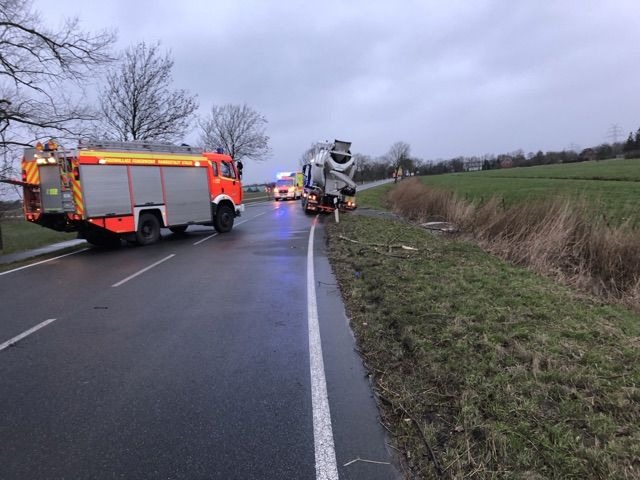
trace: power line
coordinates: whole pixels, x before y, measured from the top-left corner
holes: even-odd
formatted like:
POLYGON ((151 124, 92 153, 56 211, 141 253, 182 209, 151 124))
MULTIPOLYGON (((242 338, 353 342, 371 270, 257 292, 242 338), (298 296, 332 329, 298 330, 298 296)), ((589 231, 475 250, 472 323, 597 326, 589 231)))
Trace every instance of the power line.
POLYGON ((581 148, 580 145, 576 144, 575 142, 571 142, 568 146, 568 150, 571 151, 573 151, 577 153, 579 152, 581 148))
POLYGON ((606 138, 607 138, 611 139, 613 144, 617 143, 618 141, 618 136, 619 138, 622 134, 622 128, 617 124, 612 124, 609 129, 608 129, 606 138))

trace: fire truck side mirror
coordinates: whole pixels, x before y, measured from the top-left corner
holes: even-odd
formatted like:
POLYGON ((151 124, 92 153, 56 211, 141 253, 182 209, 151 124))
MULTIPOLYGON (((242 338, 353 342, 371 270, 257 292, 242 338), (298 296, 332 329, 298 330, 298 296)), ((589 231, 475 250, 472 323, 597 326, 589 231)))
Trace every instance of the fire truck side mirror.
POLYGON ((241 161, 238 161, 236 165, 240 179, 242 176, 243 165, 241 161))

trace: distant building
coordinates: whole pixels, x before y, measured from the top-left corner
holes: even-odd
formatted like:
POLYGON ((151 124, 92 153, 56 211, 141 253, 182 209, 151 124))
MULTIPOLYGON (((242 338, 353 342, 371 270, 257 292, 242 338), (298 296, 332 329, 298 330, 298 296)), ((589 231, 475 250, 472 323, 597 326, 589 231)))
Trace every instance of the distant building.
POLYGON ((478 158, 471 158, 469 159, 465 159, 464 162, 464 170, 467 171, 478 171, 482 170, 482 166, 483 164, 482 159, 478 158))
POLYGON ((513 160, 510 156, 506 155, 500 155, 498 159, 500 167, 501 168, 509 168, 513 167, 513 160))
POLYGON ((582 150, 579 156, 580 161, 589 161, 596 160, 596 153, 594 149, 590 148, 585 148, 587 149, 582 150))

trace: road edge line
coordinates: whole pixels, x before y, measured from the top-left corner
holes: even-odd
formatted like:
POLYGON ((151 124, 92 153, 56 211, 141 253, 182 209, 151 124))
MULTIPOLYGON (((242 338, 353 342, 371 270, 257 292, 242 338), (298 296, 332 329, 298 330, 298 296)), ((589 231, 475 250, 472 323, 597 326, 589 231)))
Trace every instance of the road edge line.
POLYGON ((2 272, 0 272, 0 276, 11 273, 28 268, 49 262, 58 259, 79 253, 89 250, 89 248, 84 248, 79 250, 47 259, 26 265, 16 268, 2 272))
POLYGON ((307 292, 309 348, 314 440, 316 480, 338 480, 338 474, 328 397, 322 350, 316 299, 314 264, 314 233, 318 217, 317 215, 311 226, 308 245, 307 260, 307 292))

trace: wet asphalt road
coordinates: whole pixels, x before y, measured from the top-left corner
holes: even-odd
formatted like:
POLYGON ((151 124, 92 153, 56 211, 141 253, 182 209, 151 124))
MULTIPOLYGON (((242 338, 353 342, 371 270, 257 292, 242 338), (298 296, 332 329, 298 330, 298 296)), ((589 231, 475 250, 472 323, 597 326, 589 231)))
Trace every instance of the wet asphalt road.
MULTIPOLYGON (((125 247, 115 250, 93 249, 0 276, 0 344, 49 318, 56 320, 0 353, 0 479, 316 479, 309 362, 306 267, 309 231, 315 217, 303 214, 298 201, 249 206, 230 234, 212 236, 214 230, 196 226, 184 236, 166 235, 161 243, 143 248, 125 247)), ((340 297, 324 253, 324 223, 333 217, 321 217, 315 231, 315 286, 336 460, 340 479, 396 479, 396 470, 388 464, 353 461, 357 458, 391 463, 373 399, 345 317, 340 297)))

